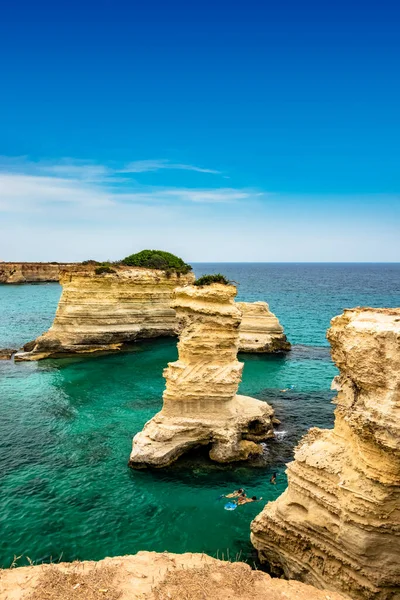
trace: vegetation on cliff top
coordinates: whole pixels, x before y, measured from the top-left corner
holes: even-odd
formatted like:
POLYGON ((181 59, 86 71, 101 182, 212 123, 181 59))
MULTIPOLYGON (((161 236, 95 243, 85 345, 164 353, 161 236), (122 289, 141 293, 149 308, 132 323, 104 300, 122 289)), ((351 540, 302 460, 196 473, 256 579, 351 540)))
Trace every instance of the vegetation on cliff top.
POLYGON ((116 271, 109 266, 107 265, 102 265, 104 266, 100 266, 95 269, 95 274, 100 275, 100 274, 111 273, 115 273, 116 271))
POLYGON ((199 286, 205 286, 210 285, 214 283, 218 283, 226 285, 231 285, 231 282, 223 275, 219 273, 217 274, 212 274, 204 275, 197 279, 194 283, 194 285, 199 286))
POLYGON ((124 265, 149 268, 162 270, 169 274, 175 273, 179 275, 186 274, 192 270, 192 267, 180 258, 168 252, 159 250, 145 250, 128 256, 119 262, 124 265))

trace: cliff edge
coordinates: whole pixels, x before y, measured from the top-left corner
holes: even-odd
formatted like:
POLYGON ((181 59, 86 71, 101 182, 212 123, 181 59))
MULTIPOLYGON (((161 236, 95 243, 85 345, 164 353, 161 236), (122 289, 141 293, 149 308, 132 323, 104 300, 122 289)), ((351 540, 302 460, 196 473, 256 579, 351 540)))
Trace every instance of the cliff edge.
POLYGON ((334 430, 311 429, 301 441, 295 452, 295 460, 288 465, 288 489, 274 502, 269 503, 251 525, 251 538, 261 560, 269 563, 275 573, 283 572, 287 577, 346 594, 354 599, 394 600, 400 596, 400 309, 355 308, 333 319, 328 333, 333 359, 340 370, 340 376, 333 382, 337 391, 334 430))
POLYGON ((53 324, 47 332, 35 340, 28 352, 17 353, 15 360, 36 360, 53 356, 119 350, 123 345, 141 339, 176 335, 176 313, 170 306, 170 300, 173 290, 179 285, 192 282, 195 276, 190 273, 185 275, 167 274, 161 270, 150 269, 117 265, 105 272, 94 266, 86 265, 67 269, 61 273, 60 282, 63 288, 53 324))
POLYGON ((345 600, 338 594, 321 591, 298 582, 291 582, 272 578, 265 573, 252 570, 247 564, 238 562, 234 563, 220 561, 203 554, 186 553, 181 555, 168 553, 140 552, 133 556, 106 558, 97 562, 90 561, 23 567, 0 571, 0 600, 172 600, 345 600))
POLYGON ((7 284, 37 283, 44 282, 59 282, 61 271, 71 266, 69 263, 50 263, 28 262, 0 262, 0 283, 7 284))

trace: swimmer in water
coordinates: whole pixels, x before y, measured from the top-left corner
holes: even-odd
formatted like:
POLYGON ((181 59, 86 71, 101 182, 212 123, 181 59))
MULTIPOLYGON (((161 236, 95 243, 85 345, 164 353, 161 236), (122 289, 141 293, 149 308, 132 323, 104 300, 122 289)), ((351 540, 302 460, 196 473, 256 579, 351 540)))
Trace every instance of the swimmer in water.
POLYGON ((237 501, 238 506, 249 503, 256 502, 262 500, 262 496, 261 498, 257 498, 256 496, 250 497, 252 498, 248 498, 245 496, 240 496, 237 501))
POLYGON ((278 473, 274 472, 271 477, 270 482, 271 484, 276 485, 277 474, 278 473))
POLYGON ((243 495, 244 496, 246 496, 244 489, 240 488, 239 489, 227 495, 224 496, 227 498, 237 498, 243 495))

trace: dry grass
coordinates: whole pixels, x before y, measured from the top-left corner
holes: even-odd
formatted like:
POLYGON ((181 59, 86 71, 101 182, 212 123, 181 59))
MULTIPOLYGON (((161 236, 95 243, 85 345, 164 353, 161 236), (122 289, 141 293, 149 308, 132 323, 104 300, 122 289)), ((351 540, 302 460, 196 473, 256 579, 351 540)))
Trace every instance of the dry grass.
POLYGON ((78 564, 74 570, 66 572, 54 565, 44 569, 33 592, 27 596, 27 600, 117 600, 122 593, 113 586, 113 582, 117 569, 108 567, 99 567, 84 571, 78 564))
POLYGON ((250 567, 241 563, 228 563, 226 564, 206 564, 200 568, 179 569, 170 571, 162 582, 153 588, 154 600, 261 600, 265 600, 265 589, 257 585, 263 578, 263 573, 251 571, 250 567))

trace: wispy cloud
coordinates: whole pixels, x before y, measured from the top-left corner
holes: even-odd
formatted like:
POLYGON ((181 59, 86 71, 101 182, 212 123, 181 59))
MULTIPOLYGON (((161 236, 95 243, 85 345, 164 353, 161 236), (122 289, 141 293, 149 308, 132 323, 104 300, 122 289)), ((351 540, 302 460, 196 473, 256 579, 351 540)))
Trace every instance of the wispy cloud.
MULTIPOLYGON (((0 212, 36 212, 50 209, 61 205, 94 208, 124 205, 155 205, 173 206, 196 204, 236 203, 249 201, 257 197, 260 193, 250 190, 221 187, 209 187, 193 188, 174 186, 158 186, 142 185, 132 178, 122 178, 117 175, 128 171, 124 167, 114 168, 104 165, 69 159, 63 159, 57 162, 51 161, 32 161, 24 157, 0 157, 0 212)), ((144 172, 145 167, 148 171, 151 162, 156 169, 159 161, 139 161, 128 167, 130 172, 144 172)), ((185 165, 180 167, 194 170, 198 168, 185 165)))
POLYGON ((120 172, 131 173, 139 173, 159 171, 163 169, 192 171, 196 172, 220 175, 221 171, 207 168, 199 167, 198 166, 171 162, 165 159, 158 159, 156 160, 141 160, 128 163, 120 172))
POLYGON ((116 182, 121 181, 126 181, 126 179, 121 180, 120 175, 137 174, 149 172, 154 172, 162 170, 178 170, 189 171, 207 174, 221 175, 222 173, 217 170, 179 163, 174 163, 165 159, 149 160, 139 160, 120 165, 112 164, 105 165, 90 161, 68 158, 63 158, 57 161, 45 160, 32 161, 27 156, 12 157, 0 156, 0 171, 5 170, 9 172, 21 172, 32 174, 54 175, 69 178, 95 182, 96 181, 112 180, 116 182))

